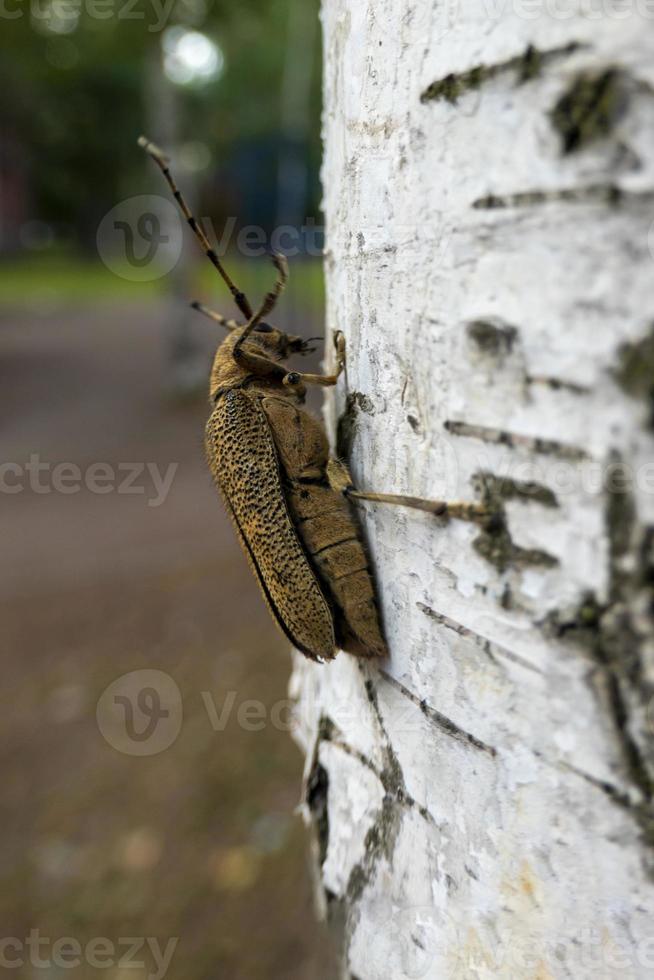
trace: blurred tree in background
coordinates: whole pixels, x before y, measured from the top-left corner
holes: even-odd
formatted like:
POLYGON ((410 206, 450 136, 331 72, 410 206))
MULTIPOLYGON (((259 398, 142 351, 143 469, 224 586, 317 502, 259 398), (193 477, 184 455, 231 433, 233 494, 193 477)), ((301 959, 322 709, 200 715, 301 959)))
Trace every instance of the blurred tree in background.
POLYGON ((297 201, 288 200, 293 214, 284 215, 284 188, 306 179, 305 214, 316 214, 319 199, 318 168, 320 153, 320 58, 318 30, 297 30, 297 19, 308 16, 317 24, 318 0, 166 0, 10 0, 5 0, 0 51, 0 174, 2 181, 0 247, 5 252, 53 242, 93 249, 99 220, 120 199, 151 190, 153 174, 135 141, 142 130, 165 143, 175 133, 176 166, 193 177, 200 214, 210 214, 218 221, 232 213, 242 224, 255 223, 269 229, 278 220, 296 220, 297 201), (304 79, 294 77, 294 66, 302 62, 304 79), (305 178, 297 170, 300 159, 305 178))

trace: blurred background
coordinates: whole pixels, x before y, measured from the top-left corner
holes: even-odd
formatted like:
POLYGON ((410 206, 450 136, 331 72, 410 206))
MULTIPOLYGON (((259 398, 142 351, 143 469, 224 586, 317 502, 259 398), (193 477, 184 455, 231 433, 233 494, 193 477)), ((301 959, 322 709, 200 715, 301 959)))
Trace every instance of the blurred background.
POLYGON ((317 978, 333 976, 329 943, 313 912, 306 836, 297 813, 303 761, 292 740, 286 700, 290 663, 286 642, 274 628, 211 482, 202 454, 209 363, 222 332, 187 306, 193 298, 234 316, 225 287, 174 210, 161 174, 135 142, 142 131, 169 151, 175 176, 240 287, 256 302, 274 277, 265 251, 279 248, 289 255, 292 279, 273 321, 304 337, 323 333, 320 191, 320 37, 317 0, 5 0, 0 9, 0 535, 2 554, 0 618, 4 704, 0 719, 2 847, 0 854, 0 962, 17 976, 228 978, 317 978), (142 940, 130 954, 128 937, 142 940))

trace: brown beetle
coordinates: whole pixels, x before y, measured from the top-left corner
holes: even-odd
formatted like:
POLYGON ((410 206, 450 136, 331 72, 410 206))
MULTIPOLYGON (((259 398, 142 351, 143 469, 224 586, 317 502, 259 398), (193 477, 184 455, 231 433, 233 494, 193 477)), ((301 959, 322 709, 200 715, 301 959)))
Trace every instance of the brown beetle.
POLYGON ((213 410, 206 427, 206 449, 209 466, 274 619, 291 642, 312 660, 332 660, 339 648, 361 657, 384 657, 388 653, 381 625, 368 561, 348 498, 400 504, 442 516, 477 517, 483 510, 476 504, 449 504, 410 497, 355 491, 345 465, 330 458, 328 442, 323 426, 301 407, 307 385, 335 386, 345 364, 344 334, 335 333, 337 369, 334 375, 314 375, 288 371, 283 362, 293 354, 306 354, 309 348, 302 338, 284 333, 265 322, 286 285, 288 264, 282 255, 272 257, 278 272, 277 282, 256 313, 232 281, 180 193, 170 173, 165 155, 143 136, 138 141, 160 167, 186 219, 230 291, 247 323, 233 322, 195 302, 194 307, 230 331, 216 352, 210 379, 210 400, 213 410))

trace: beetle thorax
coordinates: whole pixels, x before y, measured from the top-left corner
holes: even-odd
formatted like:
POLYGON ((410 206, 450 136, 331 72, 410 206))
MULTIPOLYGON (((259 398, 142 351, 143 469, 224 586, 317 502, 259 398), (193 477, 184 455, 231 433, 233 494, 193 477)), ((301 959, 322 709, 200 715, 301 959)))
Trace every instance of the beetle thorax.
POLYGON ((212 402, 217 391, 240 386, 248 375, 244 367, 237 363, 233 356, 233 348, 238 336, 237 332, 233 330, 218 347, 214 359, 210 377, 210 398, 212 402))
MULTIPOLYGON (((232 330, 218 348, 214 360, 210 378, 210 398, 213 402, 218 391, 242 386, 246 379, 254 376, 247 366, 236 361, 233 355, 233 350, 241 335, 242 329, 232 330)), ((304 344, 301 338, 289 335, 275 329, 267 328, 266 332, 252 332, 245 342, 244 349, 273 361, 283 362, 296 350, 301 350, 304 344)), ((280 387, 279 383, 259 378, 258 383, 265 387, 280 387)))

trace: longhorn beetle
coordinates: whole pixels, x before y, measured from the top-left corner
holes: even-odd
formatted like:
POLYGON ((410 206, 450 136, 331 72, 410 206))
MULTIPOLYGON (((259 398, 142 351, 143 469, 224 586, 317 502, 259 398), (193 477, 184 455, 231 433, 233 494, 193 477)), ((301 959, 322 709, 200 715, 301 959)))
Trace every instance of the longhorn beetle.
POLYGON ((278 280, 256 311, 230 278, 178 189, 168 167, 168 159, 158 147, 142 136, 138 142, 158 165, 194 234, 230 291, 245 323, 232 321, 196 302, 191 305, 228 331, 228 335, 218 347, 211 372, 209 392, 212 411, 206 427, 206 452, 211 472, 275 621, 290 641, 308 657, 316 661, 332 660, 339 648, 364 658, 387 656, 387 646, 381 626, 370 569, 350 500, 366 500, 398 504, 443 516, 476 519, 485 513, 479 504, 457 504, 355 490, 345 464, 331 458, 324 427, 302 408, 307 385, 334 386, 345 367, 345 340, 342 331, 335 332, 336 372, 327 376, 289 371, 283 364, 292 355, 309 353, 309 341, 285 333, 266 322, 287 282, 288 272, 285 256, 273 255, 278 280))

